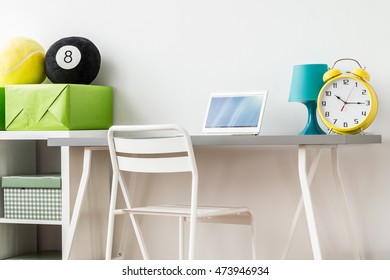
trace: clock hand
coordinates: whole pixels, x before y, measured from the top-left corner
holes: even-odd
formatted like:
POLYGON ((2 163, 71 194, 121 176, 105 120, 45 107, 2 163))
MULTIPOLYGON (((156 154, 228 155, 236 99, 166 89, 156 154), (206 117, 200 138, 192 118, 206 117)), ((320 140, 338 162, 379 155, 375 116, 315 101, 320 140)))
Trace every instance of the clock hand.
POLYGON ((353 85, 347 98, 344 102, 344 104, 342 108, 341 109, 342 112, 343 110, 344 109, 346 104, 348 104, 348 100, 352 93, 355 86, 356 85, 353 85))
POLYGON ((341 109, 342 112, 344 108, 347 103, 347 102, 343 100, 340 96, 336 95, 335 96, 335 97, 344 103, 344 104, 341 109))
POLYGON ((360 104, 358 105, 362 104, 366 104, 363 102, 346 102, 346 104, 360 104))
POLYGON ((335 97, 344 103, 346 102, 340 97, 341 96, 336 95, 335 96, 335 97))

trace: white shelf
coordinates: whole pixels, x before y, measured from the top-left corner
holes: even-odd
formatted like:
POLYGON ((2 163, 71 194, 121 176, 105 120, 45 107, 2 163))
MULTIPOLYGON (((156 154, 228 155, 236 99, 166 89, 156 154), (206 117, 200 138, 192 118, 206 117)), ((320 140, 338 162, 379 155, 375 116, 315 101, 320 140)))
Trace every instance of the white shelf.
POLYGON ((0 140, 46 140, 50 138, 105 138, 107 134, 107 130, 68 130, 60 131, 55 131, 0 131, 0 140))
MULTIPOLYGON (((62 178, 62 221, 23 219, 12 219, 4 218, 4 211, 0 209, 0 224, 7 228, 17 230, 17 235, 11 230, 6 231, 0 238, 0 259, 17 254, 21 250, 34 250, 34 240, 30 240, 38 231, 43 234, 54 232, 49 242, 43 242, 43 247, 47 246, 55 249, 59 246, 64 247, 69 229, 71 200, 71 192, 76 192, 78 187, 80 178, 78 172, 82 167, 83 149, 63 147, 55 150, 47 146, 51 139, 65 139, 69 141, 76 139, 85 139, 84 141, 93 143, 100 142, 107 137, 107 130, 68 130, 60 131, 0 131, 0 147, 2 148, 0 176, 20 174, 32 174, 46 172, 46 170, 55 170, 60 169, 62 178), (18 228, 23 224, 32 226, 25 228, 18 228), (39 225, 43 227, 34 228, 33 225, 39 225), (57 226, 61 227, 59 235, 57 226)), ((104 164, 95 167, 99 174, 104 174, 97 184, 103 191, 101 195, 97 195, 99 210, 108 207, 106 199, 109 195, 109 164, 106 153, 95 156, 96 161, 101 157, 104 164)), ((85 250, 80 250, 79 255, 83 258, 84 254, 89 254, 94 258, 102 258, 105 252, 92 248, 85 250)), ((92 218, 98 221, 94 227, 86 226, 84 230, 88 232, 100 232, 102 228, 100 215, 92 218)), ((3 197, 0 193, 0 201, 3 197)))
POLYGON ((42 220, 34 220, 20 219, 16 219, 0 218, 0 224, 26 224, 45 225, 62 225, 62 222, 60 221, 42 220))

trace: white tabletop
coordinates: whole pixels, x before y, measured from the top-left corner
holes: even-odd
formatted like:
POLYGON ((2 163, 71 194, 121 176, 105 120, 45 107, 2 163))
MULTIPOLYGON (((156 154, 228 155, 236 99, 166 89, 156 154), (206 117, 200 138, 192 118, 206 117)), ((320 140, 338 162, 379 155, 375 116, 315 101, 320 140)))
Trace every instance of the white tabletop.
POLYGON ((80 139, 97 138, 105 138, 107 134, 107 130, 58 130, 54 131, 0 131, 0 140, 37 140, 60 139, 72 139, 76 138, 80 139))

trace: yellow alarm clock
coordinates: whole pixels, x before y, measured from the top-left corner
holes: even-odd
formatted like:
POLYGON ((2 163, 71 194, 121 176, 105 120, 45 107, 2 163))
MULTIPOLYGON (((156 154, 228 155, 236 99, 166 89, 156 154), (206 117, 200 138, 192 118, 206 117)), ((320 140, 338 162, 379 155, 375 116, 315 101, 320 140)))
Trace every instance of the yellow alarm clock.
POLYGON ((356 134, 361 132, 371 125, 376 116, 378 108, 377 96, 372 86, 368 83, 370 76, 366 70, 354 59, 344 58, 336 61, 330 69, 322 76, 325 83, 319 93, 317 101, 317 107, 320 118, 329 129, 334 132, 340 134, 356 134), (351 60, 357 63, 360 67, 344 74, 339 70, 334 68, 335 64, 343 60, 351 60))

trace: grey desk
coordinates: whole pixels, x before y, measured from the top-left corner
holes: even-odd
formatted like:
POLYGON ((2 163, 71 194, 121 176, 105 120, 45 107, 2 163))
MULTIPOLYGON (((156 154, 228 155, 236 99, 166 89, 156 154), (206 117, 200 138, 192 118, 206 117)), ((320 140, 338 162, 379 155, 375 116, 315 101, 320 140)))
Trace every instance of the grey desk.
MULTIPOLYGON (((242 146, 249 145, 332 145, 355 144, 360 144, 381 143, 381 135, 300 135, 286 135, 264 136, 240 136, 218 135, 192 135, 191 138, 194 146, 210 146, 233 145, 238 145, 242 146)), ((107 138, 95 138, 91 137, 87 138, 76 138, 78 137, 66 138, 57 137, 48 139, 48 146, 107 146, 107 138)))
MULTIPOLYGON (((194 146, 249 146, 266 145, 270 146, 279 145, 293 145, 298 147, 298 167, 302 197, 298 205, 291 227, 287 244, 282 256, 284 258, 289 248, 299 215, 303 206, 305 209, 311 242, 314 259, 322 259, 321 248, 319 242, 316 221, 314 214, 310 190, 310 186, 316 170, 322 150, 326 149, 330 149, 331 153, 331 165, 335 183, 341 197, 343 214, 351 243, 356 258, 360 258, 360 256, 349 214, 347 201, 339 172, 337 149, 339 145, 362 144, 370 144, 381 143, 381 135, 312 135, 308 136, 296 135, 254 136, 199 135, 193 135, 191 138, 194 146), (315 149, 314 157, 308 170, 308 159, 307 152, 309 148, 315 149)), ((95 149, 105 149, 107 146, 107 139, 103 138, 74 138, 56 138, 48 139, 48 146, 81 146, 85 147, 85 162, 90 162, 91 152, 95 149)), ((87 163, 84 167, 89 170, 87 163)))

